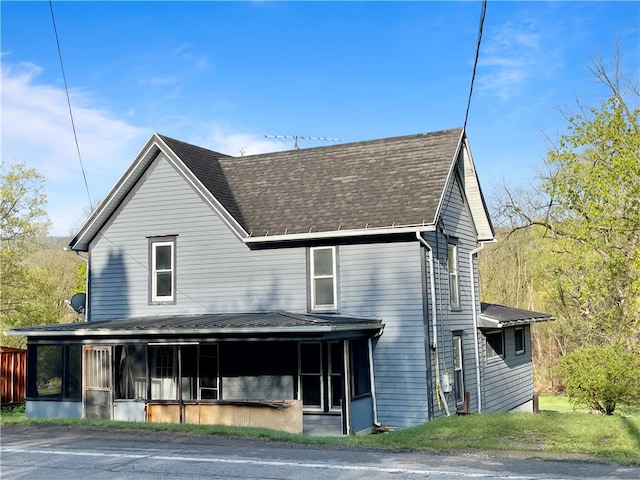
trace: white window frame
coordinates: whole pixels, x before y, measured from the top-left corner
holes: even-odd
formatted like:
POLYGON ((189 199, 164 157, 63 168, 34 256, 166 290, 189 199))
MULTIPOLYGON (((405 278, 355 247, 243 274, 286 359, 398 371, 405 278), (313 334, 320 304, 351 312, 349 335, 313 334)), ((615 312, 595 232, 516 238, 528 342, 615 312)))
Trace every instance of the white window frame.
POLYGON ((518 355, 522 355, 526 353, 526 343, 525 328, 524 326, 522 327, 515 327, 514 330, 514 342, 515 354, 518 355), (516 342, 518 332, 521 332, 522 338, 522 349, 518 350, 517 345, 517 340, 516 342))
POLYGON ((505 358, 505 336, 503 330, 495 330, 491 331, 485 333, 486 353, 486 357, 488 360, 500 358, 505 358), (500 353, 496 352, 491 346, 489 342, 488 335, 495 335, 500 334, 501 341, 502 347, 502 352, 500 353))
POLYGON ((176 242, 174 236, 170 239, 150 239, 150 291, 149 300, 151 304, 171 304, 176 302, 176 242), (165 247, 169 246, 171 250, 170 255, 171 264, 169 269, 156 269, 156 252, 158 247, 165 247), (157 277, 158 273, 167 273, 168 271, 171 275, 171 295, 157 295, 157 277))
POLYGON ((447 266, 449 281, 449 291, 450 307, 453 309, 460 309, 460 295, 459 272, 459 267, 458 263, 459 259, 457 242, 449 240, 447 246, 447 266))
POLYGON ((338 292, 337 285, 337 254, 335 246, 310 247, 310 287, 311 303, 310 307, 312 311, 333 311, 337 310, 337 296, 338 292), (333 289, 333 304, 316 304, 316 280, 327 279, 332 279, 333 289), (330 250, 332 255, 332 275, 315 275, 315 253, 322 250, 330 250))
POLYGON ((454 380, 456 399, 457 405, 462 405, 464 402, 464 392, 465 388, 464 383, 464 367, 462 335, 456 333, 453 337, 453 350, 454 376, 454 380))

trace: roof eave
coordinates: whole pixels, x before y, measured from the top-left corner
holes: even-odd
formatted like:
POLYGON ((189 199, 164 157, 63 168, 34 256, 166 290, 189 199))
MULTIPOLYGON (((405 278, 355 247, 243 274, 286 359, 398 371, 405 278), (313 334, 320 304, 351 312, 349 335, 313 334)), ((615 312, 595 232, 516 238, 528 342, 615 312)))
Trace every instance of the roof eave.
POLYGON ((419 225, 395 226, 384 227, 353 229, 346 230, 324 231, 303 233, 259 236, 249 236, 242 239, 245 244, 272 242, 311 240, 354 237, 412 233, 416 232, 424 232, 435 231, 435 225, 431 224, 419 225))
POLYGON ((515 320, 501 321, 497 319, 481 314, 478 316, 479 324, 478 328, 487 330, 496 329, 502 329, 510 327, 520 326, 550 321, 554 321, 556 318, 549 316, 524 318, 515 320), (483 322, 487 323, 482 324, 483 322))
POLYGON ((25 336, 30 338, 75 337, 135 337, 164 335, 168 336, 189 335, 215 335, 282 334, 328 333, 354 331, 379 330, 384 330, 384 325, 379 322, 367 324, 355 324, 310 326, 283 327, 233 328, 171 329, 139 329, 125 330, 109 329, 95 330, 81 329, 68 331, 60 330, 51 331, 33 330, 10 330, 4 335, 13 336, 25 336))

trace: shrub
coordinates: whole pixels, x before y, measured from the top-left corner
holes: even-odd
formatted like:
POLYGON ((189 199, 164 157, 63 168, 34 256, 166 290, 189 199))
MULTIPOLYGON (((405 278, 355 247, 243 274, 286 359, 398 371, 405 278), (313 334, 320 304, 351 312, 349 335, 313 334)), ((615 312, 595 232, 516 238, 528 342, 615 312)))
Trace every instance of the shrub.
POLYGON ((593 347, 584 347, 562 358, 555 369, 565 385, 567 394, 571 402, 577 405, 584 405, 594 410, 608 415, 612 414, 619 403, 634 405, 640 404, 640 355, 619 343, 609 345, 593 347))

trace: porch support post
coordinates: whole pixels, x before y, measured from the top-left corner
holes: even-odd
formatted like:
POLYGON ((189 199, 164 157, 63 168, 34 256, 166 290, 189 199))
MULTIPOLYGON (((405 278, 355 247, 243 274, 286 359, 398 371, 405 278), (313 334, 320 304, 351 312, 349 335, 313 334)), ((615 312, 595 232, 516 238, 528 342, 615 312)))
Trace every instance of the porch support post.
POLYGON ((344 378, 343 389, 344 393, 342 410, 343 414, 343 433, 347 435, 351 433, 351 393, 350 380, 351 376, 350 365, 350 354, 349 341, 344 339, 343 344, 343 364, 344 378))
POLYGON ((370 385, 372 398, 373 418, 374 424, 377 428, 380 424, 378 420, 377 409, 377 402, 375 385, 374 366, 373 361, 372 344, 372 340, 370 337, 367 342, 368 347, 369 365, 370 385))

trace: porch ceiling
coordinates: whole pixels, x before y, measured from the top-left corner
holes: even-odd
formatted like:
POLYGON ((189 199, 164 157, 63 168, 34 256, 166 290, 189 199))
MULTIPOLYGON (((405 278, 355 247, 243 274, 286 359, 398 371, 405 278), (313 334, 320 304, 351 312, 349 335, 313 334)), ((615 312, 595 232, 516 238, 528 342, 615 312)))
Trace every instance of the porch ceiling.
POLYGON ((196 335, 221 336, 235 335, 286 336, 292 334, 327 334, 352 332, 371 336, 381 333, 384 326, 381 320, 332 314, 302 314, 280 311, 275 312, 180 315, 124 318, 88 322, 16 328, 6 333, 11 335, 33 337, 142 337, 162 335, 167 336, 192 336, 196 335))

